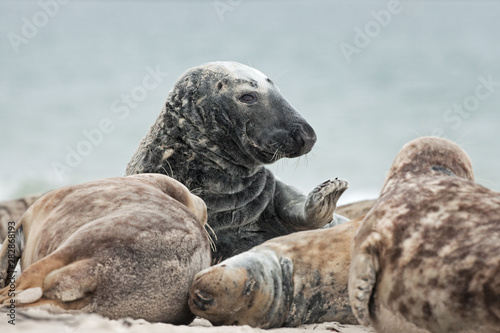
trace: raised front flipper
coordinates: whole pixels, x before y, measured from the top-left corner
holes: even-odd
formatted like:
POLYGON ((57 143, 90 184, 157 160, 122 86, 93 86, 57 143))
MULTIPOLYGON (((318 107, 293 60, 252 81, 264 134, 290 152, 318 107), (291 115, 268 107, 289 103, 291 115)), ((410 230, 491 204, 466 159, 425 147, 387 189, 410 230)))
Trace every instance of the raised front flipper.
POLYGON ((316 223, 315 228, 320 227, 324 225, 332 220, 336 205, 338 200, 348 187, 349 183, 345 180, 336 178, 324 182, 311 191, 307 197, 305 205, 306 220, 308 224, 312 225, 316 223))
POLYGON ((345 180, 336 178, 324 182, 312 190, 307 197, 295 189, 277 180, 276 182, 275 201, 275 210, 285 225, 296 231, 314 229, 322 227, 334 219, 338 222, 345 222, 342 218, 334 215, 337 202, 340 197, 348 187, 349 183, 345 180))

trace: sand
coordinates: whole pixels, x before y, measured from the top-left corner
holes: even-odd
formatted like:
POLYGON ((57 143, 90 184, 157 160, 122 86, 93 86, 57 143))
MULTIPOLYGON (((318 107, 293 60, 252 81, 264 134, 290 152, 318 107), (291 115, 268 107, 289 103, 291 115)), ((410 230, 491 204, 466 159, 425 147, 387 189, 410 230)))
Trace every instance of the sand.
POLYGON ((0 332, 5 333, 31 332, 42 333, 102 333, 109 333, 113 332, 120 333, 222 333, 255 333, 262 332, 285 333, 313 332, 318 333, 325 332, 360 333, 375 332, 371 329, 358 325, 344 325, 334 322, 306 325, 295 328, 282 328, 267 330, 258 329, 247 326, 227 326, 213 327, 208 321, 198 318, 188 326, 177 326, 160 323, 150 323, 143 320, 124 319, 116 320, 111 320, 95 314, 67 313, 50 313, 42 308, 29 308, 21 309, 17 308, 15 315, 15 326, 8 323, 10 319, 4 309, 0 309, 0 332))

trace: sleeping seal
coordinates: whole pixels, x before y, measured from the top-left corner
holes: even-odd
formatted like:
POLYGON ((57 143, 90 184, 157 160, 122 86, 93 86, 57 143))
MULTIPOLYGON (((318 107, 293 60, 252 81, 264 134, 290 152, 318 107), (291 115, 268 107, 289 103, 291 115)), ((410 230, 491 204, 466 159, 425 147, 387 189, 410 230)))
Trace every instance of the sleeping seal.
MULTIPOLYGON (((184 184, 192 192, 205 200, 208 212, 208 223, 214 230, 217 236, 217 252, 212 254, 217 261, 247 250, 269 239, 296 231, 319 228, 332 221, 337 201, 348 185, 346 181, 334 179, 325 182, 314 189, 308 196, 276 179, 264 165, 274 162, 284 157, 298 157, 309 152, 316 141, 316 135, 313 129, 283 97, 279 90, 269 78, 257 70, 235 62, 214 62, 189 69, 177 81, 156 121, 135 152, 127 167, 126 174, 151 173, 167 174, 184 184)), ((347 220, 337 215, 333 225, 347 220)))
POLYGON ((202 200, 189 192, 182 184, 164 175, 152 174, 100 180, 55 190, 45 195, 31 206, 16 225, 9 230, 9 235, 0 252, 0 286, 6 286, 0 292, 0 304, 21 306, 35 306, 49 304, 68 310, 77 310, 96 313, 113 319, 126 317, 141 318, 149 321, 186 324, 195 319, 187 304, 189 287, 195 274, 210 265, 210 250, 206 232, 203 227, 206 221, 206 208, 202 200), (17 278, 14 268, 20 258, 23 273, 17 278))
POLYGON ((333 321, 348 324, 357 323, 349 303, 347 285, 350 260, 350 244, 361 220, 355 220, 331 228, 299 232, 272 239, 248 251, 235 256, 200 272, 196 275, 190 290, 189 306, 196 315, 208 319, 213 325, 249 325, 253 327, 270 328, 333 321))
POLYGON ((425 137, 414 140, 404 146, 394 161, 376 204, 365 218, 353 241, 352 250, 352 261, 349 280, 349 294, 354 313, 362 324, 371 325, 379 332, 433 332, 437 333, 476 332, 487 333, 500 331, 500 193, 496 192, 474 183, 472 166, 468 156, 459 146, 448 140, 435 137, 425 137))

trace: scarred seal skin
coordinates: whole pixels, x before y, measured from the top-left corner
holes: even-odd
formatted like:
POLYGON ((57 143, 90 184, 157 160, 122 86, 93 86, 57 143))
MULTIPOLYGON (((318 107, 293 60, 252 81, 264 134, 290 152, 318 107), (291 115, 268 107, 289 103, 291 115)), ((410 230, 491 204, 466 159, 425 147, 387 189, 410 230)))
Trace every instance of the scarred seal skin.
POLYGON ((349 303, 347 285, 350 260, 350 243, 361 220, 355 220, 328 229, 299 232, 270 240, 248 251, 228 259, 197 274, 190 289, 189 306, 196 315, 208 319, 213 325, 249 325, 253 327, 272 328, 285 326, 294 327, 303 324, 336 321, 347 324, 357 323, 349 303))
POLYGON ((49 192, 31 206, 16 225, 13 236, 6 239, 0 252, 0 286, 6 286, 0 292, 0 304, 9 305, 13 299, 17 306, 35 306, 49 304, 68 310, 78 310, 95 313, 114 319, 128 317, 145 319, 149 321, 186 324, 195 319, 187 304, 189 287, 196 273, 209 266, 211 261, 209 242, 204 226, 206 222, 206 207, 202 200, 189 192, 185 186, 167 176, 156 174, 143 174, 132 176, 100 180, 63 188, 49 192), (22 273, 13 284, 15 265, 20 258, 22 273))
POLYGON ((404 146, 393 163, 378 200, 373 208, 366 216, 354 239, 352 247, 352 261, 349 280, 349 294, 354 313, 362 324, 373 326, 377 332, 441 333, 454 332, 500 332, 500 194, 473 182, 473 170, 469 157, 459 146, 448 140, 435 137, 424 137, 412 141, 404 146))
POLYGON ((234 62, 212 62, 189 69, 178 79, 154 125, 143 139, 127 166, 126 174, 151 173, 163 173, 176 179, 205 201, 208 211, 208 223, 214 230, 217 236, 217 251, 212 254, 216 262, 247 250, 269 239, 298 231, 320 228, 334 220, 332 225, 347 221, 343 217, 333 216, 337 201, 349 185, 346 181, 335 179, 329 180, 318 186, 306 196, 292 187, 280 181, 264 166, 285 157, 289 158, 301 156, 309 152, 316 141, 316 135, 313 129, 285 99, 271 80, 256 69, 234 62))

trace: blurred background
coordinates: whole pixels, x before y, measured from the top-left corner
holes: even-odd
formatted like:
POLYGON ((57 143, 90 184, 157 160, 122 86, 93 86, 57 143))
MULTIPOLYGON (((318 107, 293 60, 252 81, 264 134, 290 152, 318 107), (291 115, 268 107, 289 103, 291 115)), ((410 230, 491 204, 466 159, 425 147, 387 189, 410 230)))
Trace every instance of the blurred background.
POLYGON ((351 185, 340 201, 345 203, 377 196, 392 161, 403 144, 419 136, 437 135, 457 141, 471 155, 478 183, 500 191, 500 1, 263 1, 241 0, 189 1, 89 1, 67 0, 15 1, 0 1, 0 200, 100 178, 123 175, 130 157, 159 114, 168 92, 185 69, 210 61, 231 60, 253 66, 273 79, 283 94, 315 129, 319 139, 312 152, 302 158, 285 160, 269 166, 280 179, 306 192, 326 179, 340 177, 349 180, 351 185))

